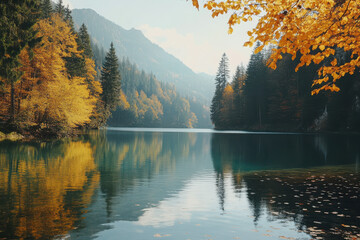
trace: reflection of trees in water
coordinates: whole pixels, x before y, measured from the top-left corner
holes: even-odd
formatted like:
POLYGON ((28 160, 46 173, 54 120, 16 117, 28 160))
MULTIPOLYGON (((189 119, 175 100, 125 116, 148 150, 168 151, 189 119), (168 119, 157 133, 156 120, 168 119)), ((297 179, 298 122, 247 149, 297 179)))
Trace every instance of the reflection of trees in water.
POLYGON ((251 134, 217 134, 212 134, 211 145, 211 152, 215 169, 219 165, 229 167, 232 169, 244 171, 252 170, 277 169, 320 166, 325 164, 332 165, 355 163, 356 157, 360 151, 360 141, 357 135, 350 136, 342 135, 303 135, 297 134, 293 135, 251 134))
MULTIPOLYGON (((312 170, 274 171, 259 172, 255 174, 244 174, 244 180, 247 185, 263 203, 257 208, 262 209, 267 209, 269 215, 277 219, 290 219, 298 225, 299 230, 303 229, 314 237, 318 236, 327 239, 346 239, 351 238, 360 232, 358 228, 359 224, 360 208, 359 174, 354 174, 353 168, 343 168, 323 169, 312 170)), ((248 200, 254 204, 258 204, 258 200, 254 201, 252 197, 248 195, 248 200)))
POLYGON ((197 141, 197 135, 194 133, 169 133, 147 132, 124 132, 120 133, 108 131, 107 134, 95 132, 95 136, 89 135, 90 141, 96 148, 95 156, 101 176, 100 182, 101 190, 105 195, 107 206, 108 216, 111 215, 112 198, 126 192, 140 181, 146 181, 157 175, 161 172, 174 172, 176 169, 176 162, 183 157, 187 157, 195 152, 202 150, 201 142, 197 141))
MULTIPOLYGON (((233 183, 236 192, 241 191, 242 187, 246 186, 248 199, 253 211, 255 225, 265 209, 268 213, 269 220, 285 219, 294 221, 300 230, 303 229, 314 237, 322 237, 326 239, 333 239, 358 238, 360 233, 359 225, 360 207, 360 176, 353 167, 343 167, 323 168, 308 170, 288 170, 253 172, 245 172, 249 170, 255 170, 277 168, 291 168, 317 166, 327 163, 336 164, 355 163, 360 150, 358 141, 356 137, 346 136, 299 136, 235 135, 214 134, 212 138, 212 152, 213 164, 217 175, 232 174, 233 183)), ((218 193, 221 202, 225 201, 224 197, 218 193)))
POLYGON ((54 236, 65 234, 74 227, 75 222, 79 220, 81 212, 81 208, 90 203, 93 191, 99 180, 99 174, 96 169, 93 156, 93 151, 89 143, 75 142, 56 142, 52 143, 27 144, 9 143, 2 143, 0 150, 0 208, 1 215, 0 222, 0 236, 11 239, 18 238, 50 239, 54 236))
POLYGON ((172 172, 176 170, 176 161, 180 161, 182 157, 193 155, 202 150, 204 142, 197 140, 197 135, 190 133, 136 133, 108 134, 104 131, 94 131, 81 137, 76 141, 63 141, 44 143, 1 143, 0 148, 0 237, 11 238, 20 238, 49 239, 55 236, 65 234, 79 224, 84 208, 90 204, 98 183, 105 198, 108 216, 112 213, 113 197, 120 195, 131 189, 140 181, 146 181, 161 172, 172 172))

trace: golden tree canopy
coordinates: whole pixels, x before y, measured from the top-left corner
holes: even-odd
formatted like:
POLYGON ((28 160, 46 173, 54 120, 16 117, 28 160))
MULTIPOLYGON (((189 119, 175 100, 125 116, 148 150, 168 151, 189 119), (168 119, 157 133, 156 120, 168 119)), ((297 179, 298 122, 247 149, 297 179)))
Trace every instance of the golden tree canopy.
MULTIPOLYGON (((322 64, 318 72, 319 78, 314 81, 313 85, 320 85, 311 93, 316 94, 321 90, 340 91, 336 85, 336 81, 348 73, 353 74, 356 68, 360 66, 360 31, 359 27, 360 13, 360 0, 228 0, 224 1, 206 0, 204 7, 211 11, 213 17, 229 14, 229 35, 233 32, 234 25, 244 22, 250 21, 254 18, 258 19, 257 26, 252 30, 248 32, 249 41, 244 44, 251 47, 257 41, 261 42, 261 46, 254 51, 260 52, 266 45, 271 44, 278 46, 273 51, 268 63, 269 67, 275 69, 277 61, 282 58, 281 54, 286 53, 291 54, 294 60, 297 53, 301 54, 300 62, 297 67, 296 70, 303 66, 311 63, 322 64), (350 57, 349 61, 338 61, 335 57, 335 49, 337 48, 349 53, 350 57)), ((194 6, 199 8, 198 0, 191 0, 194 6)))
MULTIPOLYGON (((74 127, 89 122, 89 118, 95 106, 96 99, 91 93, 85 81, 85 78, 77 77, 70 78, 63 58, 68 56, 81 54, 79 53, 75 35, 71 32, 71 28, 56 14, 52 18, 39 21, 36 26, 38 32, 38 36, 43 40, 33 49, 34 55, 30 62, 26 48, 20 56, 23 71, 27 73, 23 75, 23 82, 30 86, 31 90, 26 98, 22 102, 22 107, 29 116, 29 122, 58 124, 59 121, 70 127, 74 127)), ((94 84, 94 61, 86 59, 86 64, 88 79, 94 84)), ((95 96, 100 94, 101 90, 100 83, 90 85, 95 96)))

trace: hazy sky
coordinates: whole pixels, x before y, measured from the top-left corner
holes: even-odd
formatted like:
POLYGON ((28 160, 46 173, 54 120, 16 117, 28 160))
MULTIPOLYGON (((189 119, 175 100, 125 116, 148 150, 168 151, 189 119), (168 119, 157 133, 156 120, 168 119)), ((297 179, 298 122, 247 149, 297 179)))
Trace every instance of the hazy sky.
MULTIPOLYGON (((211 12, 203 8, 199 11, 191 5, 191 1, 181 0, 101 0, 63 0, 64 4, 69 4, 70 8, 89 8, 93 9, 106 18, 127 29, 134 28, 142 30, 146 37, 163 48, 168 52, 175 56, 196 72, 204 72, 215 76, 222 53, 226 53, 229 59, 231 72, 233 75, 235 67, 241 63, 247 65, 252 49, 247 47, 243 47, 243 43, 249 38, 246 33, 255 23, 235 27, 233 35, 227 35, 227 17, 223 17, 212 19, 211 12)), ((204 1, 199 0, 199 4, 203 5, 204 1)))

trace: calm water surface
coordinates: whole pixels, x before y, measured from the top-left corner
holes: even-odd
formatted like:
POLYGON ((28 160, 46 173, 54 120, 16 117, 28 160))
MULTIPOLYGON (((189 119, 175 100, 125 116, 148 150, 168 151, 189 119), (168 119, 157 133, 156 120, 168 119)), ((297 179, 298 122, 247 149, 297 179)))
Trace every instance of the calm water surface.
POLYGON ((85 134, 77 139, 51 142, 36 142, 22 143, 0 142, 0 239, 160 239, 279 239, 360 239, 360 135, 318 135, 232 132, 220 133, 209 130, 144 129, 110 128, 85 134))

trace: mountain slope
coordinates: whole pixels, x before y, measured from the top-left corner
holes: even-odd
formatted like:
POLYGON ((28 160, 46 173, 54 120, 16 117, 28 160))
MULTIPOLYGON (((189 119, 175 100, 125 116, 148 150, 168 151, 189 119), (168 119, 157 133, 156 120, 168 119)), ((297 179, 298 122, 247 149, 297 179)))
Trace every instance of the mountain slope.
POLYGON ((189 96, 194 96, 209 102, 214 90, 212 78, 208 75, 195 73, 178 59, 168 53, 145 37, 141 31, 134 29, 127 30, 121 27, 101 16, 91 9, 74 9, 72 12, 74 23, 79 26, 83 23, 86 25, 90 34, 97 44, 108 50, 111 42, 113 42, 119 57, 128 57, 130 61, 135 62, 139 67, 147 72, 153 72, 160 81, 174 83, 178 90, 183 94, 189 96))

